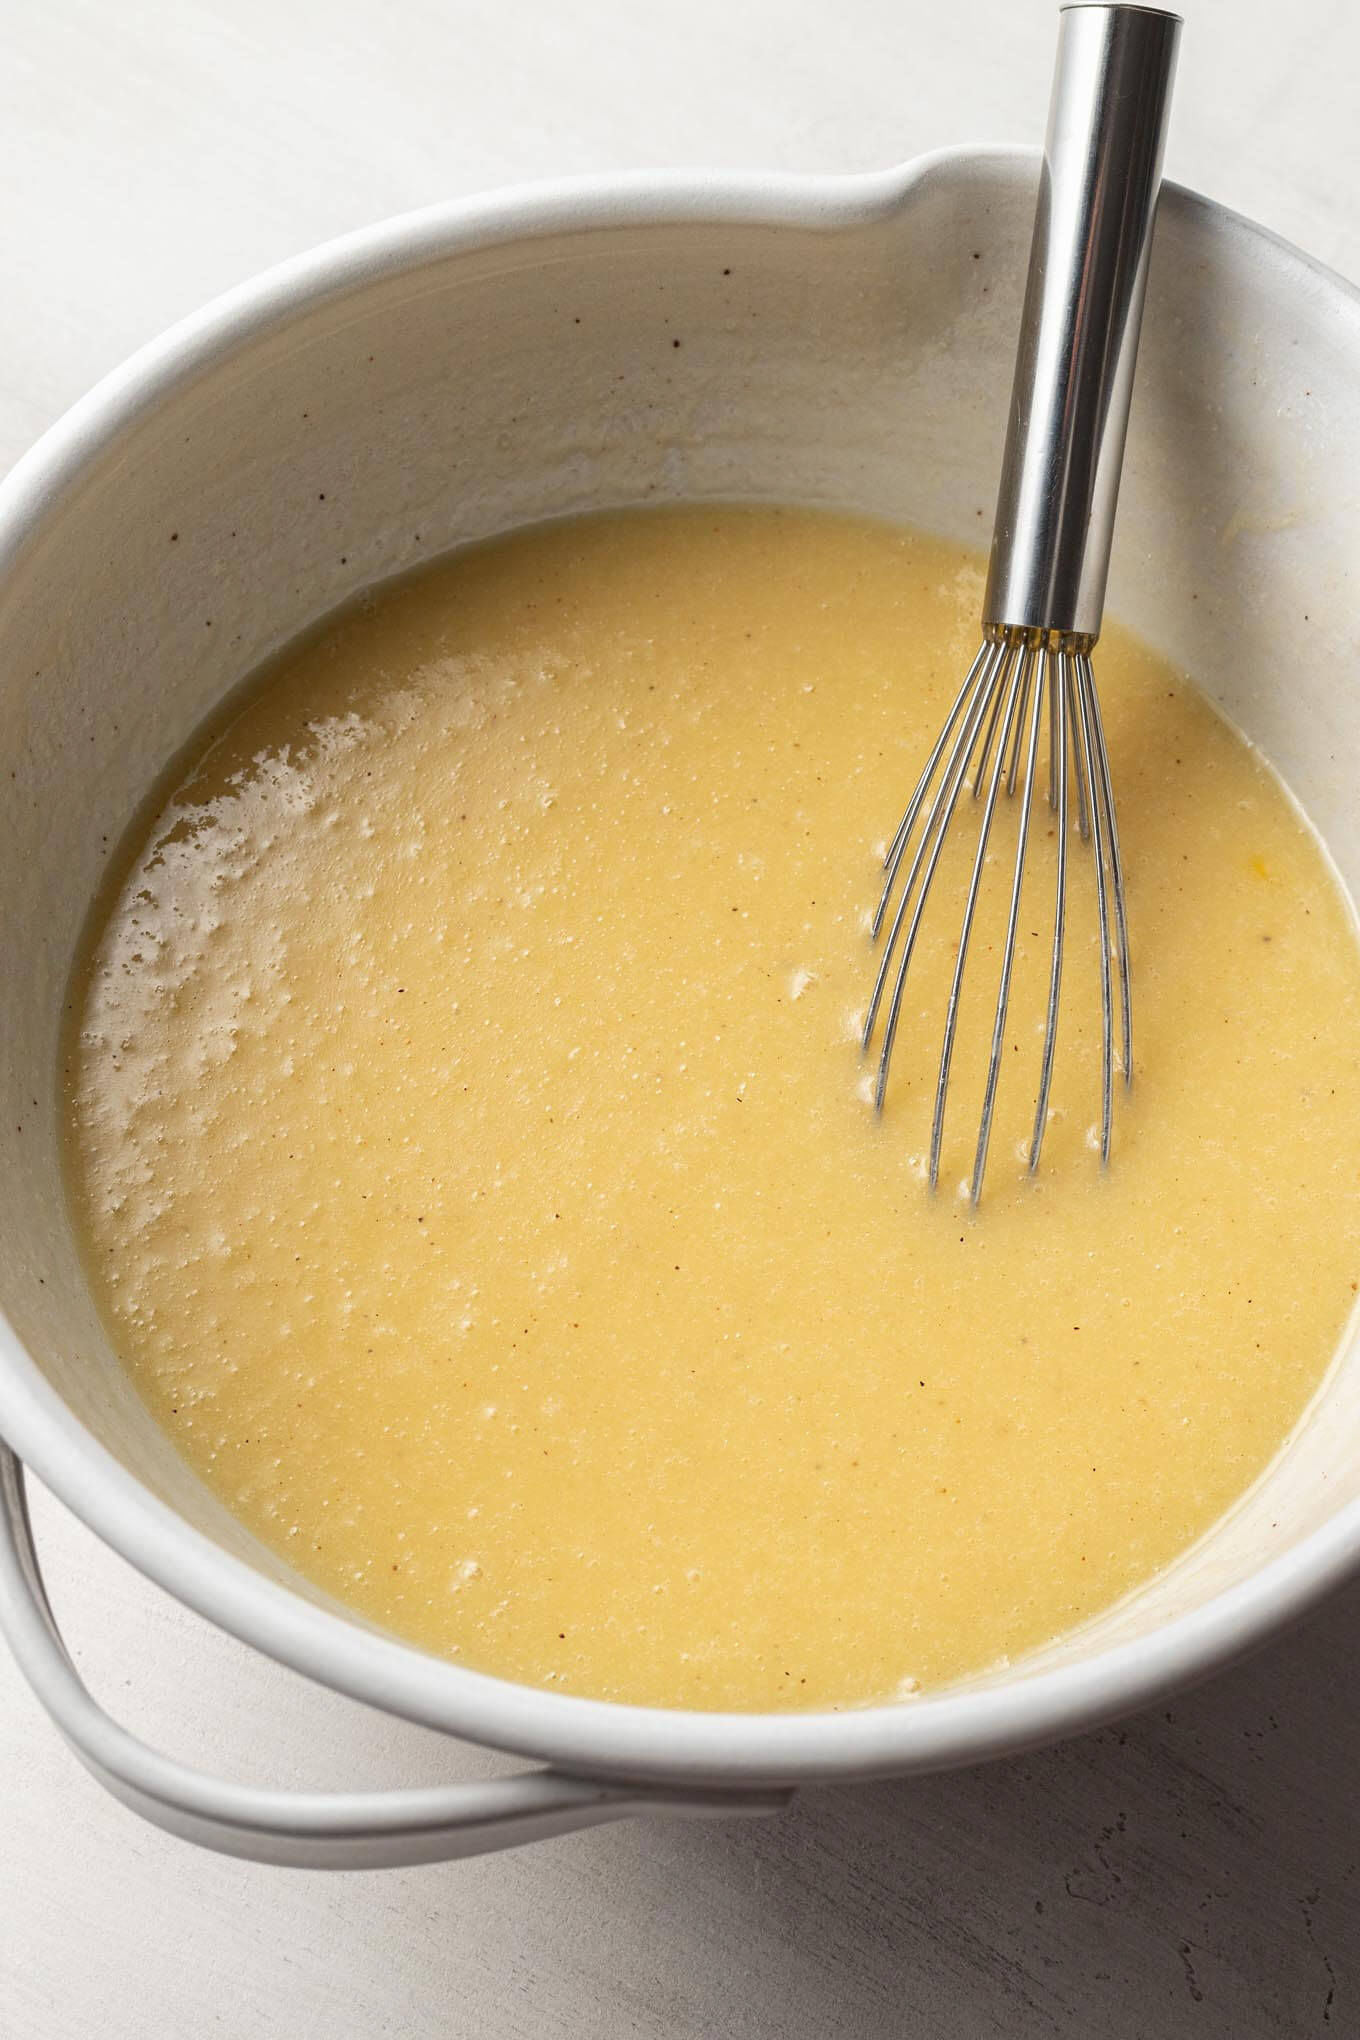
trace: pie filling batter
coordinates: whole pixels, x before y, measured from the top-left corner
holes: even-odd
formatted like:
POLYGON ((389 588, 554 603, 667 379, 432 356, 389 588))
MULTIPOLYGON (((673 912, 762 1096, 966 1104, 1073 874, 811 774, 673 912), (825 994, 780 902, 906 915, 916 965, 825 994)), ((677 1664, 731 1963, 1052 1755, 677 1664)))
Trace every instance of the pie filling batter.
POLYGON ((1039 1177, 1025 1173, 1052 934, 1054 819, 1044 805, 1027 875, 1011 1025, 982 1209, 958 1191, 972 1158, 1018 803, 1003 803, 966 985, 940 1192, 922 1181, 945 1001, 975 825, 965 813, 926 918, 881 1121, 855 1039, 875 966, 866 928, 883 847, 975 648, 982 564, 945 544, 850 516, 731 507, 623 513, 520 532, 376 594, 280 661, 179 773, 112 878, 73 989, 66 1072, 70 1197, 109 1334, 149 1404, 204 1480, 270 1545, 365 1618, 469 1666, 558 1690, 680 1708, 828 1708, 904 1698, 1023 1654, 1135 1588, 1197 1538, 1268 1465, 1320 1381, 1346 1323, 1360 1270, 1360 947, 1324 854, 1265 765, 1186 682, 1113 628, 1097 658, 1127 872, 1134 961, 1136 1082, 1118 1101, 1110 1169, 1092 1152, 1099 1094, 1099 969, 1091 852, 1070 836, 1068 941, 1051 1117, 1039 1177))

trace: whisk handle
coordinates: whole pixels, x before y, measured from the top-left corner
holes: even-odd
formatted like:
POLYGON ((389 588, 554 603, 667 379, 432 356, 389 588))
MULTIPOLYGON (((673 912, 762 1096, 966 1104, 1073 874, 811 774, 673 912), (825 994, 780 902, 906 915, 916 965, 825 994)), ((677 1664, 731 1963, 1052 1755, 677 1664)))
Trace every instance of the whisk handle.
POLYGON ((1180 27, 1179 16, 1129 5, 1075 4, 1063 10, 984 610, 985 623, 1097 635, 1100 628, 1180 27))

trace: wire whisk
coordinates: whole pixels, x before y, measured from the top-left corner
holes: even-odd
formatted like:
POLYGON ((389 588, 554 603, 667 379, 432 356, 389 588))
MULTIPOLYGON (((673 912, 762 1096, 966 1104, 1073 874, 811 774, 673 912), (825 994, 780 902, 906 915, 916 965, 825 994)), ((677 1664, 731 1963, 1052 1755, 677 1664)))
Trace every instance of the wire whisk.
POLYGON ((1116 976, 1120 1014, 1120 1066, 1126 1087, 1133 1081, 1133 1048, 1127 903, 1108 753, 1091 657, 1101 623, 1180 21, 1146 6, 1079 5, 1064 8, 983 614, 983 640, 886 853, 884 889, 871 925, 874 939, 888 929, 861 1036, 867 1053, 882 1022, 874 1103, 881 1112, 908 979, 933 881, 960 806, 979 807, 980 822, 945 1015, 928 1159, 929 1184, 937 1186, 964 977, 1000 794, 1020 799, 1008 914, 970 1191, 974 1205, 981 1197, 1006 1038, 1028 847, 1042 751, 1047 750, 1047 801, 1057 820, 1052 945, 1037 1101, 1027 1158, 1030 1173, 1038 1168, 1049 1114, 1059 1028, 1072 818, 1094 865, 1102 1013, 1099 1155, 1108 1163, 1112 1143, 1116 976))
POLYGON ((1132 1021, 1126 900, 1107 750, 1087 640, 1052 641, 1037 632, 998 631, 986 636, 891 842, 884 863, 886 878, 870 932, 878 939, 905 866, 863 1029, 863 1046, 869 1048, 888 987, 874 1101, 881 1111, 908 975, 932 884, 956 810, 971 777, 971 800, 984 802, 949 995, 932 1121, 928 1174, 932 1188, 938 1181, 946 1102, 967 958, 999 794, 1020 792, 1020 811, 1001 972, 970 1191, 977 1202, 985 1169, 1004 1047, 1038 759, 1047 723, 1047 802, 1057 821, 1052 950, 1037 1103, 1027 1156, 1030 1171, 1038 1167, 1047 1122, 1056 1046, 1066 917, 1069 786, 1074 787, 1077 829, 1094 854, 1101 961, 1102 1051, 1100 1153, 1108 1161, 1112 1130, 1114 1081, 1114 996, 1112 960, 1117 959, 1121 1029, 1120 1065, 1126 1086, 1133 1080, 1132 1021))

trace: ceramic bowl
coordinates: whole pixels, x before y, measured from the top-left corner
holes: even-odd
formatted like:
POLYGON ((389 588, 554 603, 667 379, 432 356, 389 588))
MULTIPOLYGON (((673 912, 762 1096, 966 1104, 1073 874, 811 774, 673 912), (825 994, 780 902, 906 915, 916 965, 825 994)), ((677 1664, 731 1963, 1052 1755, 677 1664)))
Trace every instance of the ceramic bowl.
MULTIPOLYGON (((163 767, 246 672, 354 592, 468 540, 546 516, 643 501, 743 498, 849 506, 985 545, 998 472, 1037 170, 1033 156, 970 150, 859 180, 652 177, 542 188, 400 218, 282 267, 193 317, 114 374, 49 433, 0 488, 0 1299, 0 1432, 4 1438, 0 1613, 25 1670, 90 1767, 151 1818, 216 1846, 284 1861, 387 1862, 461 1853, 639 1809, 763 1811, 799 1785, 961 1765, 1089 1728, 1220 1667, 1297 1616, 1360 1561, 1360 1355, 1347 1348, 1278 1462, 1233 1512, 1171 1570, 1082 1630, 986 1679, 898 1706, 767 1716, 648 1710, 531 1690, 429 1656, 345 1611, 254 1540, 193 1475, 130 1387, 94 1311, 69 1225, 59 1160, 58 1028, 80 929, 113 849, 163 767), (123 1735, 79 1688, 47 1613, 22 1503, 21 1461, 126 1559, 208 1618, 300 1672, 393 1713, 548 1764, 496 1786, 391 1796, 267 1794, 196 1778, 123 1735)), ((1360 877, 1359 714, 1352 577, 1360 547, 1360 304, 1352 289, 1259 229, 1185 191, 1168 187, 1162 200, 1108 607, 1199 682, 1282 771, 1352 886, 1360 877)))

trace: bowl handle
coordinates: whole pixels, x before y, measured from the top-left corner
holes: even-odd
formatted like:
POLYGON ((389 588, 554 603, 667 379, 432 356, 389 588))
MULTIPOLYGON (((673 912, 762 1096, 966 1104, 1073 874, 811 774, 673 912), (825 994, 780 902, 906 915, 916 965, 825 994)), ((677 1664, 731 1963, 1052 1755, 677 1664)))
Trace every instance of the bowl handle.
POLYGON ((344 1870, 392 1867, 464 1858, 643 1813, 726 1817, 778 1812, 793 1796, 786 1790, 734 1793, 611 1784, 542 1769, 492 1781, 433 1788, 357 1793, 288 1792, 219 1781, 167 1757, 134 1737, 103 1711, 80 1680, 58 1630, 46 1593, 32 1534, 22 1464, 0 1440, 0 1627, 25 1677, 75 1754, 103 1785, 132 1810, 169 1832, 225 1854, 274 1864, 344 1870))

